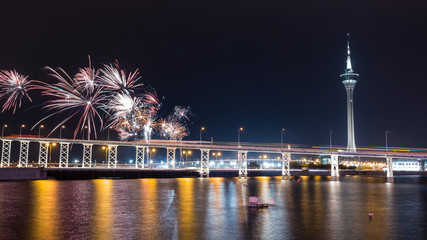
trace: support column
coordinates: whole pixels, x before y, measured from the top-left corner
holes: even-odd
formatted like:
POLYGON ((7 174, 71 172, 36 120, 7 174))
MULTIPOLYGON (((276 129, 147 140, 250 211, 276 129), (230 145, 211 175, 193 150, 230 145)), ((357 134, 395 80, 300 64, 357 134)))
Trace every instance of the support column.
POLYGON ((200 172, 200 176, 203 177, 209 177, 209 149, 201 149, 201 159, 200 172))
POLYGON ((336 154, 331 154, 331 180, 334 181, 339 181, 339 162, 338 157, 340 157, 336 154))
POLYGON ((40 148, 39 152, 39 156, 38 165, 41 167, 47 167, 48 160, 48 156, 49 142, 39 142, 40 148))
POLYGON ((239 173, 239 179, 242 178, 247 178, 247 151, 238 151, 238 155, 239 173))
POLYGON ((29 145, 29 141, 20 141, 20 151, 18 167, 27 167, 28 165, 28 161, 29 145))
POLYGON ((176 148, 167 148, 167 168, 170 169, 174 169, 175 167, 175 152, 176 148))
POLYGON ((82 168, 89 168, 91 167, 92 151, 92 144, 83 144, 83 153, 82 164, 82 168))
POLYGON ((117 145, 108 145, 108 168, 116 168, 117 166, 117 145))
POLYGON ((289 152, 282 152, 282 180, 290 180, 290 175, 291 177, 290 171, 290 167, 291 153, 289 152))
POLYGON ((392 165, 392 158, 390 157, 386 157, 387 165, 387 182, 392 183, 394 182, 393 168, 392 165))
POLYGON ((60 154, 59 167, 61 168, 65 167, 66 168, 68 167, 69 151, 69 143, 65 143, 61 142, 60 145, 60 154))
POLYGON ((136 146, 136 154, 135 167, 138 168, 144 168, 144 164, 145 152, 146 147, 144 146, 136 146))
POLYGON ((8 166, 10 166, 10 162, 11 144, 12 140, 4 140, 3 138, 2 150, 2 154, 0 166, 2 168, 8 166))

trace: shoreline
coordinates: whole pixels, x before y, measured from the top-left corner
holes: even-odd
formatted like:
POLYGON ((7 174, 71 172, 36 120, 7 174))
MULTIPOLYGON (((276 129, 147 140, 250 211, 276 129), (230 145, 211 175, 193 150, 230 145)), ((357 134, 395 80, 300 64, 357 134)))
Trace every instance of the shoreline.
MULTIPOLYGON (((149 178, 185 178, 192 177, 196 178, 200 177, 199 169, 177 169, 173 170, 163 169, 142 169, 120 168, 113 169, 101 168, 2 168, 0 171, 0 181, 14 181, 37 180, 45 180, 49 179, 56 180, 78 180, 101 179, 126 179, 149 178)), ((361 170, 344 170, 340 172, 340 176, 370 176, 385 177, 387 173, 383 171, 361 170)), ((308 176, 330 176, 330 170, 291 170, 291 177, 308 176)), ((281 176, 281 169, 270 170, 258 169, 248 169, 248 177, 267 176, 265 177, 281 176)), ((238 177, 238 169, 214 169, 210 171, 210 177, 238 177)), ((427 171, 394 171, 394 176, 405 175, 418 175, 420 176, 427 175, 427 171)))

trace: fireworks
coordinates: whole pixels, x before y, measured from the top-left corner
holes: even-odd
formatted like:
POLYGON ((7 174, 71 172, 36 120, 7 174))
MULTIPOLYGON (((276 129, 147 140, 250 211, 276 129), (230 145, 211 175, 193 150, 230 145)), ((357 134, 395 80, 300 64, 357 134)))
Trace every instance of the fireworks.
POLYGON ((104 69, 100 70, 102 74, 100 78, 100 82, 104 87, 108 91, 114 91, 127 92, 143 86, 144 85, 135 83, 140 79, 138 70, 133 71, 127 75, 125 71, 120 69, 118 62, 116 61, 113 66, 112 64, 108 65, 104 65, 104 69))
POLYGON ((175 119, 180 120, 178 121, 185 120, 183 121, 189 120, 189 116, 191 115, 191 112, 189 107, 175 106, 173 116, 175 119))
POLYGON ((95 90, 95 86, 96 82, 99 77, 99 70, 95 70, 91 65, 90 55, 89 58, 89 66, 84 68, 80 68, 78 73, 74 76, 74 79, 76 84, 76 88, 79 90, 83 90, 87 92, 92 92, 95 90))
POLYGON ((28 91, 34 89, 33 80, 27 80, 28 76, 21 75, 15 70, 8 71, 3 69, 0 73, 0 100, 7 96, 7 98, 3 106, 2 111, 9 110, 13 108, 13 112, 14 114, 17 107, 21 107, 22 99, 24 97, 32 101, 28 94, 28 91))
POLYGON ((88 67, 79 68, 73 78, 60 68, 45 67, 49 76, 58 81, 53 84, 37 81, 27 80, 27 76, 20 75, 15 71, 0 71, 0 98, 8 97, 3 107, 3 111, 11 108, 15 110, 17 106, 21 106, 21 100, 24 96, 31 101, 28 95, 28 91, 33 89, 40 90, 42 95, 48 98, 43 107, 52 113, 35 124, 33 128, 43 121, 54 116, 66 116, 53 129, 51 133, 66 122, 76 119, 77 123, 74 133, 74 139, 79 132, 85 132, 89 140, 92 135, 97 139, 97 129, 114 128, 122 140, 135 139, 144 139, 148 142, 158 129, 161 137, 174 140, 180 140, 189 134, 184 122, 189 120, 190 108, 178 106, 174 108, 174 112, 166 120, 162 119, 156 121, 161 104, 156 91, 152 88, 142 89, 143 83, 136 83, 140 78, 138 70, 128 73, 121 69, 117 61, 113 64, 103 65, 102 69, 97 70, 92 66, 90 56, 88 67))
POLYGON ((145 94, 143 94, 144 103, 150 106, 150 114, 155 115, 161 106, 159 99, 155 90, 150 88, 150 89, 147 90, 145 94))
MULTIPOLYGON (((67 112, 68 116, 52 130, 53 131, 73 117, 78 117, 78 123, 74 133, 74 139, 79 131, 83 131, 85 126, 87 126, 87 138, 90 139, 92 131, 96 129, 96 120, 99 120, 100 126, 101 128, 103 125, 102 110, 103 104, 106 100, 106 96, 102 94, 102 86, 88 90, 88 88, 82 88, 81 81, 69 77, 69 75, 63 70, 59 68, 57 71, 49 67, 45 68, 51 73, 47 74, 60 82, 51 85, 46 83, 40 82, 42 84, 36 88, 42 90, 42 95, 51 97, 53 99, 46 101, 44 108, 55 112, 49 116, 60 113, 67 112)), ((96 139, 96 131, 93 132, 96 139)))

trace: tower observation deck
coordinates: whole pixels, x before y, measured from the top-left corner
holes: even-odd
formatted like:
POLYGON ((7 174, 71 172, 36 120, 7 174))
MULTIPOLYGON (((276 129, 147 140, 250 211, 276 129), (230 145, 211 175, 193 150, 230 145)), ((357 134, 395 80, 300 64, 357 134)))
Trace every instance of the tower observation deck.
POLYGON ((354 131, 354 122, 353 99, 353 94, 355 86, 357 82, 356 78, 360 75, 356 73, 353 70, 351 62, 350 53, 349 34, 347 34, 348 41, 347 42, 347 53, 346 68, 343 74, 339 75, 343 79, 343 83, 345 87, 347 95, 347 128, 348 136, 347 147, 347 151, 352 152, 356 152, 355 136, 354 131))

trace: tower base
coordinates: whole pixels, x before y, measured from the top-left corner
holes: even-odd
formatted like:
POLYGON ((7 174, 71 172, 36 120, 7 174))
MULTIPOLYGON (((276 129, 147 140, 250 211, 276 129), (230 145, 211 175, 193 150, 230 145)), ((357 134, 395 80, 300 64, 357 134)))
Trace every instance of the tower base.
POLYGON ((394 177, 387 177, 387 183, 394 183, 394 177))
POLYGON ((339 181, 339 176, 331 176, 331 181, 339 181))

